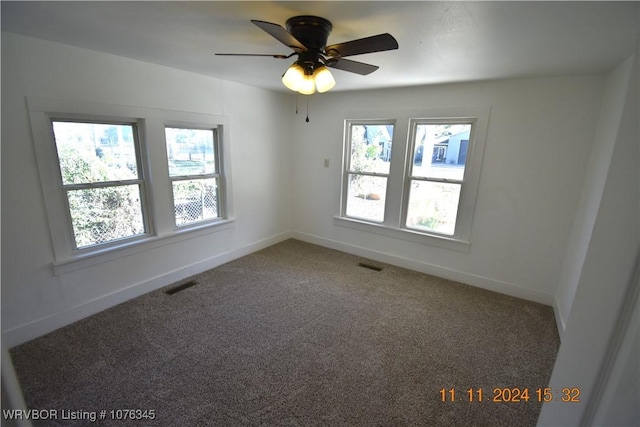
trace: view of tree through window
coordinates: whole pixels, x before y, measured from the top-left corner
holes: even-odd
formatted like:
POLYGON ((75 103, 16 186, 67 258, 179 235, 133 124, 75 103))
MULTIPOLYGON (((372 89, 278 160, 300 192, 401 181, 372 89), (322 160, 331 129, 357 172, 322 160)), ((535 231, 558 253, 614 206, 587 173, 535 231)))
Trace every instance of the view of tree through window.
POLYGON ((134 135, 135 127, 131 124, 118 124, 53 121, 53 128, 63 187, 66 195, 74 235, 75 245, 78 249, 144 234, 145 230, 141 191, 142 182, 140 176, 134 135))
POLYGON ((391 151, 394 125, 390 124, 351 124, 350 129, 350 158, 348 178, 348 185, 346 203, 346 216, 365 219, 380 222, 384 221, 384 211, 388 176, 390 169, 391 151))
POLYGON ((169 172, 172 183, 175 219, 176 225, 181 226, 197 222, 220 217, 218 199, 219 173, 217 163, 217 155, 214 137, 214 131, 210 129, 195 129, 167 127, 165 131, 169 172))

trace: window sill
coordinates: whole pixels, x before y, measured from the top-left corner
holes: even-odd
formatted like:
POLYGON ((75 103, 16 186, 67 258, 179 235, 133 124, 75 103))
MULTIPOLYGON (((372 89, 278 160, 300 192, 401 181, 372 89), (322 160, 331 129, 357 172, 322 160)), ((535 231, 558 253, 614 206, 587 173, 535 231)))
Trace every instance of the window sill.
POLYGON ((340 217, 336 216, 334 219, 334 225, 351 229, 378 234, 384 236, 441 248, 468 253, 470 249, 470 242, 463 240, 450 237, 426 234, 411 230, 405 229, 388 227, 382 224, 377 224, 350 218, 340 217))
POLYGON ((233 228, 235 225, 235 218, 230 218, 211 223, 176 229, 171 234, 144 237, 118 245, 74 255, 66 259, 53 262, 53 273, 57 276, 90 267, 99 264, 135 254, 141 252, 164 246, 182 241, 233 228))

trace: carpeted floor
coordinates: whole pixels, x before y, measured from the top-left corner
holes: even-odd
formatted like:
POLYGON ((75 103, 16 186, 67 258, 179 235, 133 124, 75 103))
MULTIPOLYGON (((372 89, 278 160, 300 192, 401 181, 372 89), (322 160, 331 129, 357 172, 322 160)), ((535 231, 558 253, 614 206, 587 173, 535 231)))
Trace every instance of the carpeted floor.
MULTIPOLYGON (((58 418, 34 425, 90 425, 90 420, 61 420, 62 415, 82 417, 80 411, 97 412, 99 425, 202 426, 206 425, 379 426, 415 425, 436 426, 535 426, 541 405, 534 390, 547 386, 559 344, 552 308, 293 240, 289 240, 188 279, 199 283, 172 295, 164 293, 182 282, 140 297, 10 350, 29 409, 57 409, 58 418), (529 401, 493 402, 495 388, 528 388, 529 401), (125 422, 110 418, 127 414, 110 411, 122 409, 146 410, 147 419, 125 422), (360 261, 383 268, 379 272, 359 266, 360 261), (483 401, 477 401, 477 389, 483 389, 483 401), (467 389, 473 388, 474 401, 470 403, 467 389), (451 389, 455 389, 456 402, 450 402, 451 389), (107 410, 105 419, 100 421, 100 410, 107 410)), ((144 418, 144 411, 132 415, 144 418)))

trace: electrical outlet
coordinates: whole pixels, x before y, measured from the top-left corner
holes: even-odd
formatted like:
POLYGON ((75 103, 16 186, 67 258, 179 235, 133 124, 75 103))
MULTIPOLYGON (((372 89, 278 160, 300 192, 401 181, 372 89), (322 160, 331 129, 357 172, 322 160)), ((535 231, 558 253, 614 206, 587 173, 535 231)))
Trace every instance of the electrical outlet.
POLYGON ((329 168, 330 160, 327 158, 325 158, 324 161, 324 166, 325 168, 329 168))

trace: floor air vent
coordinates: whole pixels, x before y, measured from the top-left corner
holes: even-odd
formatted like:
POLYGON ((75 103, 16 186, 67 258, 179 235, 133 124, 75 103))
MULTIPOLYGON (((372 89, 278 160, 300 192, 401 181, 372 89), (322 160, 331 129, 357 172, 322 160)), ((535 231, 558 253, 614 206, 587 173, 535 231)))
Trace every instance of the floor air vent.
POLYGON ((175 287, 164 292, 167 293, 165 294, 171 295, 189 288, 198 284, 196 281, 190 281, 188 282, 183 284, 175 287))
POLYGON ((376 271, 382 271, 382 268, 377 266, 361 262, 357 264, 360 265, 358 266, 365 268, 376 271))

